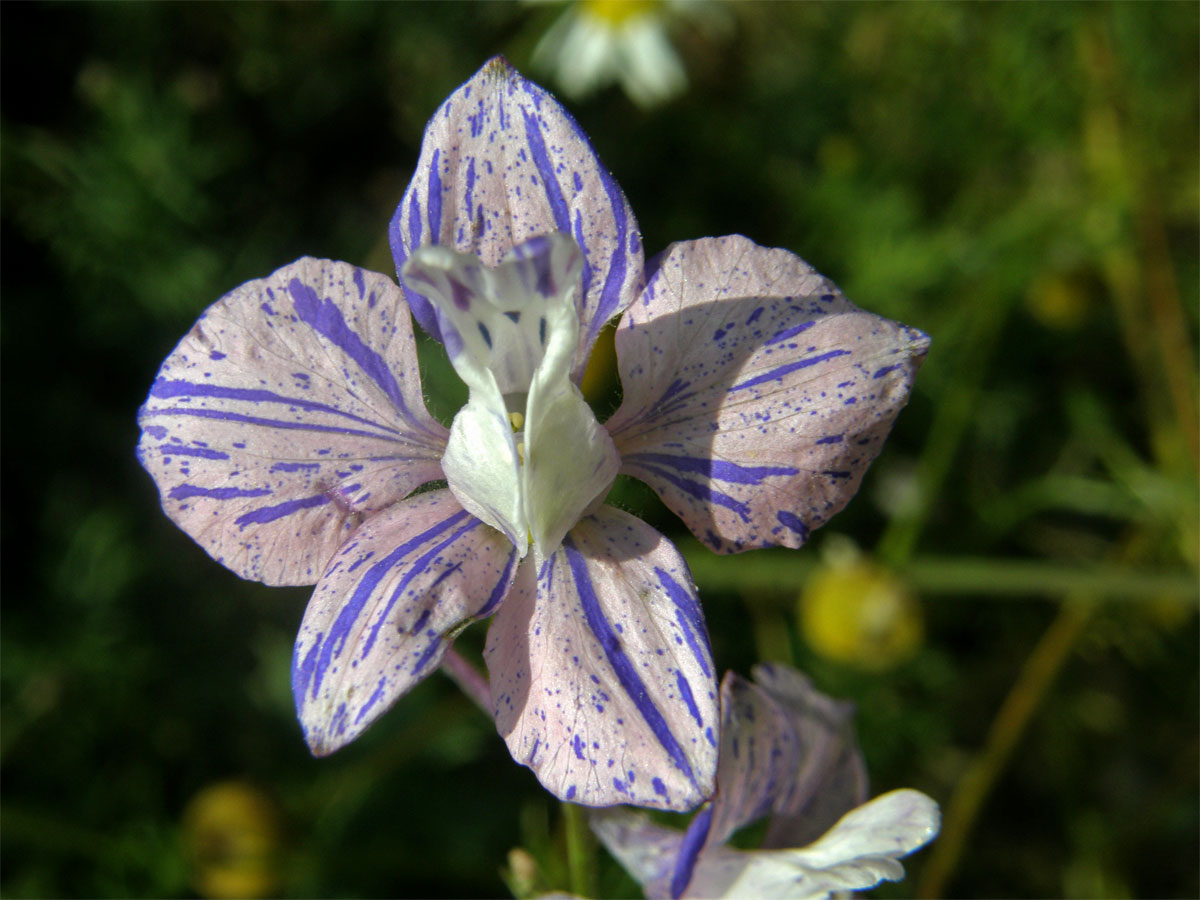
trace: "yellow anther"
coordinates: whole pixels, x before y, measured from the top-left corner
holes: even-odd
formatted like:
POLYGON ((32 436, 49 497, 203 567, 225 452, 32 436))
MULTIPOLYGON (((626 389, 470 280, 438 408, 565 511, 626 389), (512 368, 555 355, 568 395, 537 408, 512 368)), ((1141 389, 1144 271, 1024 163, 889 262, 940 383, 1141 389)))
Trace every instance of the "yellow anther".
POLYGON ((524 415, 520 412, 515 411, 509 413, 509 418, 513 428, 514 432, 519 432, 522 430, 524 421, 524 415))

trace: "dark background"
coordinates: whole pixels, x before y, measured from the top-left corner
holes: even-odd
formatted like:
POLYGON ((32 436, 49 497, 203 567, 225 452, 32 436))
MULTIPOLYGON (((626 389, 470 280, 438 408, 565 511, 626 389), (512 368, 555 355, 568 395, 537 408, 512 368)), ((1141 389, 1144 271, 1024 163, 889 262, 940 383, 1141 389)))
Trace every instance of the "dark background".
MULTIPOLYGON (((925 329, 935 340, 914 398, 856 500, 803 550, 712 560, 688 543, 720 667, 746 671, 757 658, 790 659, 830 692, 859 702, 858 729, 877 790, 917 786, 944 804, 944 837, 910 862, 908 882, 882 892, 990 896, 1197 896, 1197 389, 1198 7, 1194 4, 744 4, 668 22, 692 81, 681 99, 642 111, 614 88, 569 105, 628 195, 652 254, 672 240, 737 232, 800 253, 863 307, 925 329), (833 535, 849 538, 918 597, 916 649, 868 671, 803 631, 794 605, 833 535)), ((562 8, 535 4, 4 4, 0 34, 2 156, 3 568, 0 890, 6 896, 496 896, 530 859, 540 868, 532 888, 566 887, 560 808, 508 754, 490 724, 440 675, 421 685, 354 745, 323 761, 310 758, 295 723, 288 681, 291 645, 309 591, 247 584, 221 569, 161 514, 153 484, 135 463, 136 412, 162 360, 205 307, 234 286, 308 253, 393 272, 384 229, 415 164, 424 123, 446 96, 496 52, 553 90, 552 74, 531 68, 531 50, 562 8)), ((628 895, 635 886, 602 853, 595 858, 601 895, 628 895)), ((680 527, 645 494, 626 486, 624 499, 673 537, 680 527)), ((847 600, 845 633, 862 628, 847 600)))

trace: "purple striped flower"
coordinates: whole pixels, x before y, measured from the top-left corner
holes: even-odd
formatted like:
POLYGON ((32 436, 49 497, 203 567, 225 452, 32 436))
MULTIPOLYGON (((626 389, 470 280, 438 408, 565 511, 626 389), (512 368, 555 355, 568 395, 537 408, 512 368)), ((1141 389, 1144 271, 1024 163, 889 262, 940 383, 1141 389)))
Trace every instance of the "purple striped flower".
POLYGON ((409 688, 437 668, 456 634, 474 620, 494 615, 486 650, 496 724, 513 754, 559 797, 594 806, 625 802, 671 809, 689 809, 712 793, 719 730, 715 669, 695 589, 681 555, 660 533, 602 502, 618 471, 646 480, 699 538, 719 553, 772 545, 795 547, 850 498, 905 401, 928 340, 920 333, 861 311, 796 256, 734 236, 673 244, 648 272, 632 210, 578 127, 554 99, 497 57, 450 97, 430 122, 416 174, 388 230, 401 282, 344 263, 305 258, 231 292, 209 309, 165 362, 141 412, 139 458, 157 481, 167 515, 238 575, 272 584, 317 584, 295 646, 293 684, 300 720, 313 752, 325 755, 352 740, 409 688), (470 396, 448 430, 430 417, 423 404, 409 312, 444 345, 470 396), (608 422, 599 424, 576 387, 603 324, 620 314, 616 345, 625 402, 608 422), (444 479, 448 487, 414 494, 416 487, 444 479))
POLYGON ((722 731, 716 798, 693 817, 686 832, 659 825, 640 813, 622 807, 592 811, 590 824, 603 843, 642 886, 647 898, 751 898, 755 900, 821 898, 871 888, 882 881, 904 878, 900 859, 932 840, 940 828, 940 812, 934 800, 912 789, 895 790, 869 801, 865 765, 852 732, 852 705, 821 695, 802 674, 784 665, 759 665, 752 683, 729 671, 721 685, 722 731), (770 819, 759 850, 747 851, 726 846, 735 831, 766 817, 770 819))

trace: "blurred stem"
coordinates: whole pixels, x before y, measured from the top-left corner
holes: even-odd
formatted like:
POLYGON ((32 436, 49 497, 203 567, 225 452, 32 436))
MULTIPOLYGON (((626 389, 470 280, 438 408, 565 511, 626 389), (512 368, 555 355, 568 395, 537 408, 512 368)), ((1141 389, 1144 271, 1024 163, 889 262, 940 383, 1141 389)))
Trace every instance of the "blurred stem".
POLYGON ((455 649, 449 648, 446 653, 441 664, 442 671, 487 715, 491 717, 493 713, 492 708, 489 683, 486 676, 463 658, 455 649))
MULTIPOLYGON (((1200 596, 1200 589, 1193 570, 1165 571, 1115 563, 1076 565, 1032 559, 918 556, 895 570, 924 595, 943 594, 990 597, 1058 596, 1077 591, 1090 597, 1135 600, 1171 595, 1194 603, 1200 596)), ((691 539, 679 543, 695 580, 703 589, 756 591, 762 595, 762 603, 769 603, 772 596, 779 596, 790 610, 796 588, 815 570, 818 561, 807 555, 786 551, 753 551, 743 556, 744 566, 728 567, 723 557, 716 556, 691 539)))
POLYGON ((582 806, 564 801, 562 804, 566 842, 569 883, 569 890, 575 896, 585 898, 594 896, 594 846, 586 818, 586 812, 582 806))
POLYGON ((917 479, 920 486, 920 501, 912 511, 895 516, 890 521, 876 548, 876 555, 883 564, 891 568, 899 568, 907 561, 915 548, 933 506, 951 469, 968 426, 974 417, 993 348, 1002 330, 1010 305, 1006 297, 979 298, 963 307, 972 311, 972 317, 967 324, 967 332, 959 342, 947 341, 947 349, 957 347, 957 356, 942 364, 946 370, 957 374, 945 382, 925 446, 917 466, 917 479))
POLYGON ((1094 604, 1066 601, 1026 662, 993 722, 984 747, 959 781, 947 807, 942 831, 924 868, 916 896, 924 898, 941 897, 957 866, 968 837, 983 803, 1006 766, 1015 747, 1070 653, 1094 609, 1094 604))
POLYGON ((1161 439, 1153 443, 1160 463, 1169 468, 1172 460, 1162 458, 1166 445, 1178 440, 1193 464, 1200 459, 1200 426, 1196 414, 1197 398, 1196 363, 1189 340, 1191 330, 1178 288, 1159 188, 1141 139, 1136 106, 1129 102, 1119 58, 1112 48, 1111 24, 1097 19, 1093 27, 1083 31, 1083 65, 1091 90, 1089 118, 1111 124, 1111 135, 1102 129, 1084 130, 1083 145, 1099 195, 1112 191, 1112 184, 1123 186, 1129 195, 1123 205, 1133 223, 1133 236, 1104 250, 1104 270, 1126 347, 1139 378, 1149 425, 1161 439))

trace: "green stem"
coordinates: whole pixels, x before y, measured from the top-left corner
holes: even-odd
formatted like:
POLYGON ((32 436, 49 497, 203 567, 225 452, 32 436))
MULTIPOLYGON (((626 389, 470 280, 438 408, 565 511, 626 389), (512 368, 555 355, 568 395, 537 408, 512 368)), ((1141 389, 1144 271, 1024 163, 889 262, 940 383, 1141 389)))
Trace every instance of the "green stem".
POLYGON ((983 803, 1006 766, 1017 743, 1066 660, 1090 616, 1094 605, 1085 603, 1065 602, 1027 661, 993 722, 984 747, 959 781, 947 807, 943 827, 922 874, 917 896, 924 898, 941 897, 957 866, 968 837, 983 803))
MULTIPOLYGON (((1193 569, 1169 571, 1110 563, 1068 565, 1044 560, 949 556, 920 556, 899 567, 896 572, 925 596, 941 595, 996 597, 1061 596, 1069 592, 1080 592, 1094 598, 1140 600, 1169 596, 1195 603, 1200 596, 1200 589, 1193 569)), ((679 544, 697 583, 705 590, 754 590, 766 596, 784 596, 789 606, 803 583, 816 569, 817 562, 812 555, 776 550, 754 551, 743 555, 744 565, 729 568, 724 558, 712 554, 690 539, 679 544)))
POLYGON ((594 896, 594 846, 588 825, 584 808, 576 804, 563 801, 562 805, 565 831, 569 882, 570 892, 577 897, 585 898, 594 896))

